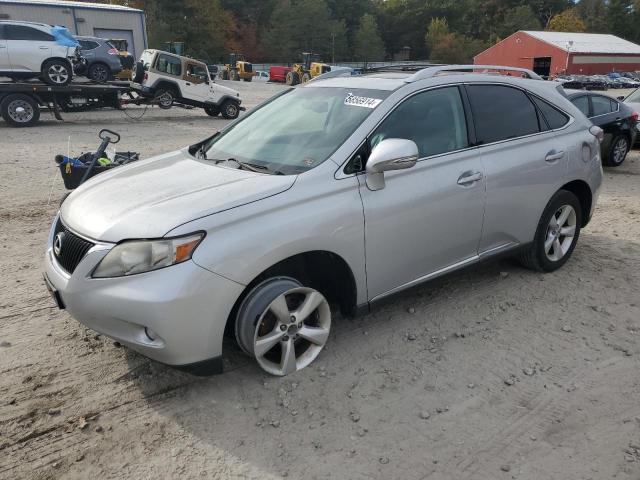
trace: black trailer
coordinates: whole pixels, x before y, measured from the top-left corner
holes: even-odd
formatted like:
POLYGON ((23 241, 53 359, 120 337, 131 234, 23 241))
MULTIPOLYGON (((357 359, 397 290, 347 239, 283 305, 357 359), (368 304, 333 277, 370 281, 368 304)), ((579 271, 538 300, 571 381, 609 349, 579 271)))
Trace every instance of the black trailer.
POLYGON ((100 108, 112 108, 119 109, 126 104, 138 104, 153 103, 147 98, 140 95, 130 86, 129 82, 112 82, 108 84, 72 83, 66 86, 52 86, 41 83, 29 82, 17 83, 7 82, 0 84, 0 116, 10 125, 16 127, 26 127, 35 125, 39 120, 41 108, 46 108, 52 111, 56 119, 62 120, 61 112, 85 111, 100 108))

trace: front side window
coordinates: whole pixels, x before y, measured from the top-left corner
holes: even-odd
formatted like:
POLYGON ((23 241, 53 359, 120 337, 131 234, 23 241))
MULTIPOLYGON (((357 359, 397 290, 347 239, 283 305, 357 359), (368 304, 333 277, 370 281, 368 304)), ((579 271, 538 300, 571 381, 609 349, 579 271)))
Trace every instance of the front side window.
POLYGON ((467 87, 472 110, 478 143, 485 144, 525 136, 539 132, 538 116, 534 105, 525 93, 518 89, 506 86, 496 85, 472 85, 467 87))
POLYGON ((617 103, 614 107, 613 102, 610 98, 596 95, 591 97, 592 99, 593 116, 605 115, 611 113, 615 110, 617 110, 617 103))
POLYGON ((187 69, 186 73, 188 76, 201 78, 205 79, 209 77, 208 72, 204 66, 196 64, 187 64, 187 69))
POLYGON ((382 123, 370 137, 370 149, 374 148, 380 141, 390 138, 399 138, 413 140, 418 147, 420 158, 458 150, 468 146, 466 119, 460 93, 457 87, 448 87, 423 92, 412 96, 400 104, 382 123))
POLYGON ((297 174, 311 169, 327 160, 388 95, 388 91, 377 90, 322 87, 293 88, 253 112, 235 125, 213 138, 205 148, 207 159, 215 161, 237 160, 251 164, 272 173, 297 174))
POLYGON ((163 54, 160 54, 156 63, 156 68, 158 71, 172 75, 179 76, 181 75, 181 60, 178 58, 163 54))
POLYGON ((5 35, 7 40, 18 40, 41 41, 53 41, 54 39, 52 35, 34 28, 21 25, 5 25, 5 35))

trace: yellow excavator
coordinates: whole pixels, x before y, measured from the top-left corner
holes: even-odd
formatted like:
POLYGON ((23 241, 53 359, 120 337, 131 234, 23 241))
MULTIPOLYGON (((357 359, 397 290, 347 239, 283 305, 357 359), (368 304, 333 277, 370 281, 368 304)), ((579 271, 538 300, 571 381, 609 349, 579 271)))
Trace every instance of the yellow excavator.
POLYGON ((294 64, 291 71, 287 72, 286 79, 286 85, 295 85, 300 83, 304 83, 324 73, 331 71, 331 67, 321 61, 319 55, 311 53, 305 52, 302 55, 302 63, 294 64))
POLYGON ((226 80, 240 81, 241 79, 250 83, 255 74, 252 64, 246 60, 243 54, 231 53, 229 57, 229 63, 225 64, 223 69, 219 73, 219 78, 226 80))

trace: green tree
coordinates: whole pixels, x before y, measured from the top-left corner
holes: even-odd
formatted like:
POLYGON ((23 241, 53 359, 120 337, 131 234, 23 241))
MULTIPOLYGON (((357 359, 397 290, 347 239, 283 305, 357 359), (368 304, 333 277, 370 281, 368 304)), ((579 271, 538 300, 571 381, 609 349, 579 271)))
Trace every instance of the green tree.
POLYGON ((607 19, 607 6, 605 0, 582 0, 576 5, 576 10, 580 18, 585 24, 587 28, 587 31, 595 33, 609 33, 609 27, 607 19))
POLYGON ((609 0, 607 11, 607 22, 611 33, 626 38, 633 38, 637 32, 638 26, 634 24, 634 12, 632 0, 609 0))
POLYGON ((503 38, 508 36, 519 30, 541 30, 541 25, 540 20, 530 6, 526 5, 520 5, 505 12, 503 19, 496 30, 497 34, 503 38))
POLYGON ((360 21, 360 25, 355 35, 354 51, 358 59, 364 61, 366 66, 366 62, 384 60, 385 52, 384 44, 379 34, 378 27, 375 17, 369 14, 365 14, 360 21))
POLYGON ((547 26, 547 30, 551 31, 570 32, 586 32, 586 26, 579 16, 575 8, 572 8, 555 15, 551 18, 547 26))
POLYGON ((448 22, 444 19, 440 18, 433 18, 430 23, 425 38, 426 45, 430 52, 429 57, 431 61, 438 63, 467 64, 472 63, 473 56, 483 50, 485 46, 483 42, 477 39, 454 33, 449 30, 448 22))

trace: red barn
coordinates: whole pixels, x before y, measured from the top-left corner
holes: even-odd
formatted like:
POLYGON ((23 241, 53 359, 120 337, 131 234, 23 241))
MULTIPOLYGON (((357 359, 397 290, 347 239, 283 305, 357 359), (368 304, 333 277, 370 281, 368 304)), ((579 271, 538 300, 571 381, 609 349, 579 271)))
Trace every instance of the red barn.
POLYGON ((615 71, 640 71, 640 46, 613 35, 605 34, 572 33, 540 31, 518 31, 474 57, 474 64, 513 66, 530 69, 543 76, 562 74, 604 74, 615 71))

